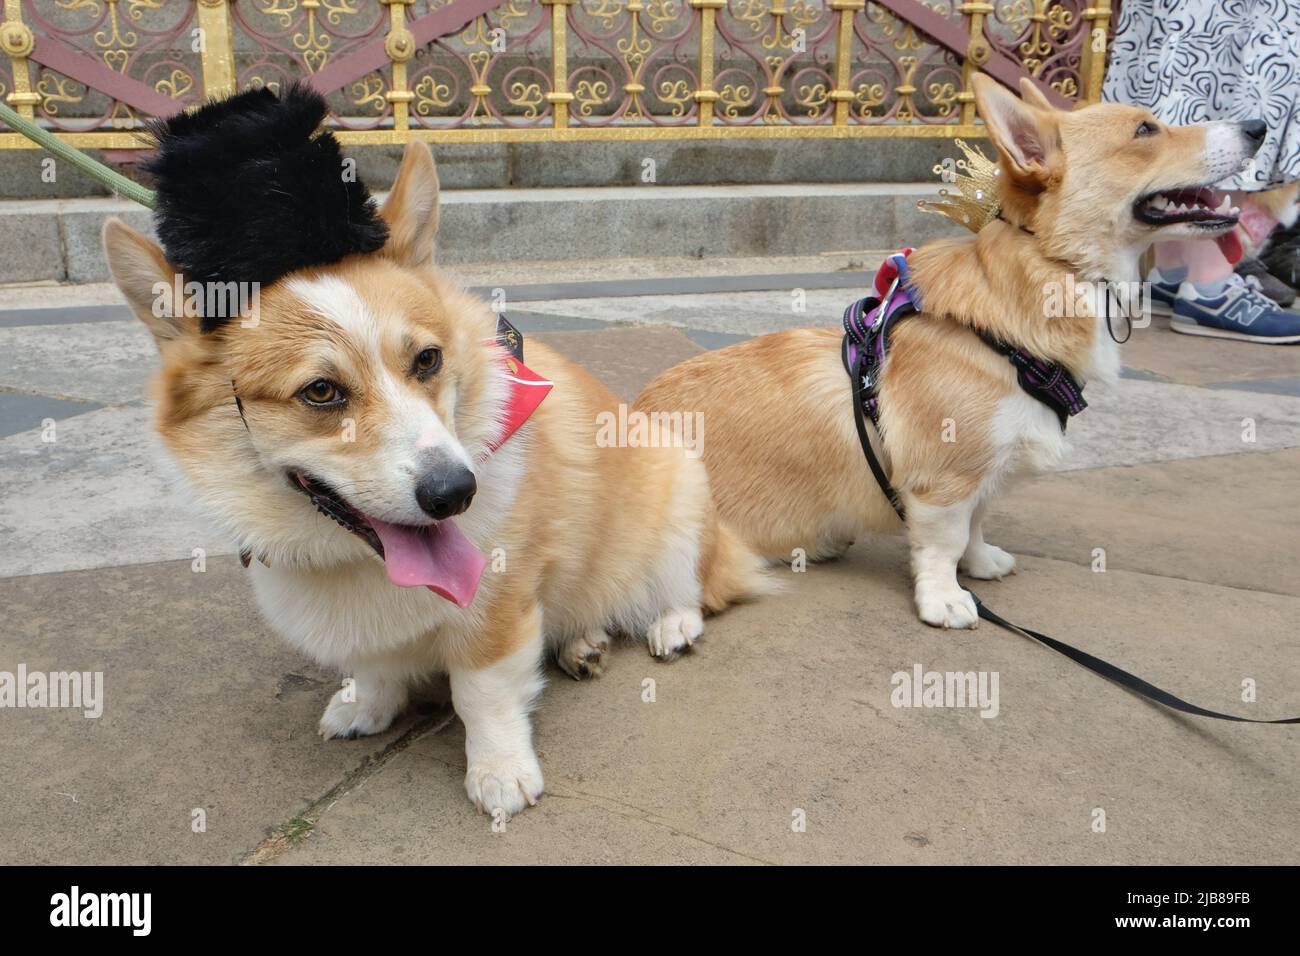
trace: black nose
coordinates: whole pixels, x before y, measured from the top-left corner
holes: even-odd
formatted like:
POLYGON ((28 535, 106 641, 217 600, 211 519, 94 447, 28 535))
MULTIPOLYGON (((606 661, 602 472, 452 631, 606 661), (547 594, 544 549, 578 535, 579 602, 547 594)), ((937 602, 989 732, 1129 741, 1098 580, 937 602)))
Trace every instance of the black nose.
POLYGON ((1242 131, 1248 138, 1257 144, 1263 141, 1267 132, 1267 125, 1263 120, 1257 119, 1250 119, 1252 120, 1243 121, 1239 124, 1242 131))
POLYGON ((431 517, 441 520, 463 513, 469 508, 477 488, 474 474, 463 465, 454 464, 440 467, 423 475, 416 486, 415 495, 420 508, 431 517))

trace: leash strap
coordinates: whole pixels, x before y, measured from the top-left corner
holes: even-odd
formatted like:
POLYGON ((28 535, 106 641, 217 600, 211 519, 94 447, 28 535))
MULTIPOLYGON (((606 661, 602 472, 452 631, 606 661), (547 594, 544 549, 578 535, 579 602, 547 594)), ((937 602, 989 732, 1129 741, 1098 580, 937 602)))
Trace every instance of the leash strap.
POLYGON ((1187 702, 1121 668, 1049 636, 1009 622, 983 604, 972 590, 979 616, 983 619, 1010 631, 1031 639, 1059 653, 1092 672, 1123 687, 1171 709, 1192 715, 1228 721, 1267 724, 1300 724, 1300 717, 1269 720, 1244 717, 1208 710, 1187 702))
POLYGON ((853 405, 853 416, 861 446, 869 466, 877 483, 902 521, 906 522, 905 509, 898 493, 891 483, 871 443, 865 424, 866 413, 863 404, 863 379, 865 372, 865 352, 859 352, 859 361, 855 364, 851 362, 851 339, 846 335, 842 344, 842 358, 851 380, 851 394, 853 405))

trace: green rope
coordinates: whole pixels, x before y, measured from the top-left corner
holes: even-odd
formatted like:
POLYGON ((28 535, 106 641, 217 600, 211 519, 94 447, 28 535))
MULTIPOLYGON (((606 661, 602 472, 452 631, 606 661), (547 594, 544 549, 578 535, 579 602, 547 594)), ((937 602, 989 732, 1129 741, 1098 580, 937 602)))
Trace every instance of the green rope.
POLYGON ((129 179, 77 149, 65 143, 43 128, 20 115, 5 103, 0 102, 0 119, 8 126, 42 146, 57 158, 71 164, 97 181, 116 194, 132 200, 151 209, 156 206, 156 193, 129 179))

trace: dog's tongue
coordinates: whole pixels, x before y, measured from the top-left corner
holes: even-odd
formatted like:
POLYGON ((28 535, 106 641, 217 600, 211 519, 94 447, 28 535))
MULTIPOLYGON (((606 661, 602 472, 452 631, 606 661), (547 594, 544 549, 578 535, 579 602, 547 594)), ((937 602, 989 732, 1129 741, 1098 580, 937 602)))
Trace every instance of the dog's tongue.
POLYGON ((402 587, 426 587, 462 608, 467 607, 473 600, 487 560, 451 520, 444 520, 435 525, 420 528, 391 524, 367 516, 370 524, 379 537, 384 549, 384 558, 390 582, 402 587))
POLYGON ((1230 265, 1235 265, 1242 257, 1244 253, 1244 248, 1235 228, 1214 239, 1224 257, 1230 265))

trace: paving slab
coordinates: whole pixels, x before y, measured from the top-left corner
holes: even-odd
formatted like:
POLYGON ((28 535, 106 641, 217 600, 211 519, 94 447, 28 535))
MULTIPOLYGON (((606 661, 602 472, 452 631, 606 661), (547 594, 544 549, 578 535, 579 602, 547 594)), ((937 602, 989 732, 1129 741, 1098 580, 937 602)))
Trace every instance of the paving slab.
POLYGON ((1120 569, 1300 597, 1300 510, 1297 506, 1300 449, 1181 460, 1159 465, 1123 466, 1040 476, 1013 488, 992 503, 986 525, 986 539, 1015 553, 1050 557, 1093 569, 1100 548, 1106 570, 1120 569))
POLYGON ((91 322, 0 328, 0 389, 12 389, 105 404, 123 404, 144 398, 144 384, 157 368, 159 359, 153 339, 142 323, 133 319, 119 321, 91 322))
POLYGON ((323 673, 282 645, 260 621, 237 558, 209 559, 199 574, 190 560, 0 580, 0 670, 14 674, 20 662, 31 672, 61 670, 103 673, 103 714, 95 719, 67 709, 3 709, 0 717, 0 864, 91 864, 234 863, 283 822, 384 750, 410 726, 410 719, 385 735, 327 746, 314 732, 323 706, 338 685, 336 675, 323 673), (192 832, 194 810, 206 813, 206 832, 192 832))
POLYGON ((1239 383, 1253 379, 1300 378, 1300 348, 1262 345, 1171 333, 1167 317, 1154 316, 1149 327, 1134 330, 1131 339, 1121 348, 1125 365, 1155 373, 1164 379, 1191 385, 1205 385, 1217 383, 1239 383))
MULTIPOLYGON (((463 733, 458 723, 420 739, 323 813, 309 837, 274 859, 283 863, 1060 863, 1300 863, 1294 832, 1300 801, 1296 735, 1290 728, 1242 726, 1184 718, 1143 702, 1040 646, 986 625, 969 633, 929 629, 912 614, 902 542, 886 538, 861 543, 844 560, 793 573, 788 593, 714 618, 698 651, 670 665, 656 664, 637 646, 620 647, 603 677, 582 685, 554 673, 537 714, 536 736, 549 787, 541 802, 496 832, 462 797, 463 733), (903 709, 891 705, 892 677, 920 665, 926 671, 997 672, 1000 709, 991 719, 971 709, 903 709), (1093 832, 1097 809, 1104 811, 1105 832, 1093 832), (654 682, 654 703, 644 700, 647 679, 654 682)), ((1300 713, 1300 661, 1293 652, 1298 599, 1117 571, 1098 576, 1066 562, 1028 558, 1021 575, 978 588, 984 600, 1004 614, 1097 653, 1203 705, 1264 716, 1300 713), (1247 676, 1258 680, 1259 703, 1242 704, 1238 687, 1247 676)))
MULTIPOLYGON (((349 743, 319 741, 314 724, 338 681, 288 652, 259 620, 230 545, 195 512, 151 430, 143 383, 156 361, 146 332, 122 318, 40 324, 0 326, 0 471, 0 669, 102 671, 106 710, 97 720, 58 710, 0 710, 0 862, 496 862, 715 863, 874 862, 1299 863, 1300 776, 1293 729, 1217 724, 1162 712, 1046 650, 986 625, 974 632, 935 632, 914 618, 902 540, 870 536, 839 562, 780 572, 788 592, 713 619, 700 650, 670 666, 654 663, 640 646, 619 646, 604 677, 579 685, 552 668, 536 723, 549 794, 497 834, 463 797, 463 731, 439 694, 387 735, 349 743), (998 716, 986 719, 970 709, 899 709, 891 703, 892 676, 921 669, 998 674, 998 716), (193 810, 206 811, 207 832, 191 832, 193 810)), ((1071 423, 1068 469, 1018 486, 992 507, 988 537, 1021 556, 1021 574, 976 588, 999 613, 1096 653, 1204 706, 1265 717, 1300 714, 1300 659, 1295 655, 1300 517, 1293 498, 1300 448, 1299 352, 1174 336, 1158 322, 1125 347, 1128 376, 1116 388, 1088 387, 1089 411, 1071 423), (1240 699, 1245 679, 1257 681, 1258 701, 1240 699), (1095 547, 1106 549, 1106 573, 1092 570, 1095 547)), ((510 306, 530 335, 582 363, 626 400, 668 364, 769 328, 838 321, 844 290, 809 290, 809 312, 794 313, 788 290, 703 296, 596 297, 510 306)), ((792 273, 809 267, 778 260, 737 260, 735 274, 792 273)), ((58 287, 0 294, 0 305, 31 308, 58 287)), ((675 273, 662 261, 620 276, 716 274, 707 263, 675 273)), ((551 270, 515 269, 512 283, 552 282, 551 270)), ((465 267, 471 285, 492 282, 493 267, 465 267)), ((92 309, 106 299, 76 293, 66 304, 92 309)))

